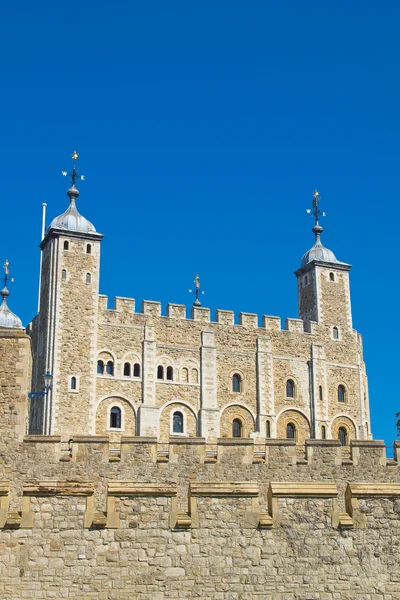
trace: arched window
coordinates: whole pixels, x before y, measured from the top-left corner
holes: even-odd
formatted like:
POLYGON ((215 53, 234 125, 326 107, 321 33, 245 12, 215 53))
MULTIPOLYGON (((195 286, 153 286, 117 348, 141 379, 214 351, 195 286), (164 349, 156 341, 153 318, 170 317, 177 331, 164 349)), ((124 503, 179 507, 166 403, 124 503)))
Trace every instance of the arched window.
POLYGON ((193 368, 191 372, 191 383, 197 384, 198 382, 198 370, 194 368, 193 368))
POLYGON ((67 273, 65 269, 63 269, 62 272, 61 277, 62 281, 66 281, 67 275, 67 273))
POLYGON ((346 446, 347 444, 347 431, 344 427, 340 427, 338 431, 338 438, 342 446, 346 446))
POLYGON ((135 363, 133 369, 133 376, 136 377, 140 377, 140 365, 139 363, 135 363))
POLYGON ((330 272, 329 277, 330 281, 335 281, 335 274, 332 272, 330 272))
POLYGON ((236 419, 233 420, 232 425, 232 437, 239 438, 243 437, 242 436, 242 424, 241 420, 236 418, 236 419))
POLYGON ((68 241, 64 241, 64 243, 63 247, 64 251, 68 251, 69 249, 69 243, 68 241))
POLYGON ((172 381, 173 379, 173 368, 170 366, 167 367, 166 376, 167 380, 172 381))
POLYGON ((233 392, 240 393, 242 390, 242 380, 241 376, 237 373, 235 373, 232 378, 232 390, 233 392))
POLYGON ((109 375, 113 375, 114 373, 114 366, 112 361, 108 361, 106 365, 106 373, 109 375))
POLYGON ((76 377, 72 376, 70 382, 70 389, 72 390, 76 390, 77 386, 77 381, 76 377))
POLYGON ((326 439, 326 428, 323 424, 321 427, 321 437, 322 439, 326 439))
POLYGON ((162 380, 164 379, 164 367, 161 365, 159 365, 157 369, 157 379, 162 380))
POLYGON ((184 429, 183 428, 183 414, 178 411, 173 414, 173 433, 183 433, 184 429))
POLYGON ((319 386, 319 398, 322 402, 323 398, 323 390, 322 386, 319 386))
POLYGON ((271 430, 270 421, 267 420, 266 423, 266 437, 269 438, 271 437, 271 430))
POLYGON ((104 372, 104 362, 102 360, 98 360, 97 363, 97 374, 103 374, 104 372))
POLYGON ((124 376, 129 377, 131 376, 131 367, 130 363, 126 362, 124 365, 124 376))
POLYGON ((341 384, 341 385, 338 386, 338 402, 344 403, 346 398, 346 391, 345 386, 341 384))
POLYGON ((186 383, 187 382, 188 382, 189 377, 189 373, 187 368, 183 367, 181 373, 182 382, 186 383))
POLYGON ((333 339, 339 339, 339 331, 338 327, 334 326, 336 327, 333 327, 332 331, 332 335, 333 339))
POLYGON ((87 254, 91 254, 91 244, 87 244, 86 248, 86 252, 87 254))
POLYGON ((110 428, 114 428, 121 429, 121 410, 119 407, 113 406, 110 411, 110 428))
POLYGON ((288 423, 286 427, 286 438, 289 439, 295 439, 296 435, 296 428, 294 424, 292 423, 288 423))
POLYGON ((293 380, 292 379, 288 379, 286 383, 286 397, 289 398, 294 398, 295 396, 295 385, 293 380))
POLYGON ((306 274, 304 277, 304 286, 307 286, 309 282, 308 277, 306 274))
POLYGON ((91 274, 89 273, 87 273, 86 276, 86 284, 90 284, 92 280, 91 274))

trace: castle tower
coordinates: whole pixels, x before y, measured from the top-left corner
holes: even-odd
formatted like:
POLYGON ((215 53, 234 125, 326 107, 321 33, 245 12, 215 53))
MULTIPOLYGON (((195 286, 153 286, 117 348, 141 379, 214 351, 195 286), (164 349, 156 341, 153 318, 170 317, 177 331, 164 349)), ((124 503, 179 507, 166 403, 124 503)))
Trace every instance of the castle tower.
POLYGON ((75 203, 80 193, 75 186, 76 179, 80 177, 75 166, 78 155, 73 152, 74 166, 71 175, 71 186, 67 193, 70 203, 67 210, 52 221, 40 246, 43 254, 41 281, 40 310, 33 324, 33 337, 35 341, 35 366, 33 384, 34 389, 40 391, 43 374, 48 371, 52 374, 52 387, 44 400, 41 431, 30 431, 34 433, 53 434, 88 432, 89 428, 89 413, 95 397, 95 359, 97 335, 97 322, 101 234, 97 233, 95 227, 79 213, 75 203))
POLYGON ((1 297, 0 316, 0 362, 1 366, 0 373, 0 450, 3 443, 8 445, 13 441, 20 442, 25 432, 28 407, 28 394, 31 376, 31 339, 25 332, 20 319, 9 309, 7 302, 9 291, 7 287, 7 280, 9 273, 9 264, 6 259, 4 266, 5 273, 4 282, 4 287, 0 293, 1 297))
POLYGON ((298 307, 299 317, 305 321, 314 321, 329 327, 333 338, 347 332, 352 331, 352 319, 350 297, 349 272, 351 265, 338 261, 332 251, 321 244, 321 236, 323 229, 319 223, 319 217, 323 214, 319 207, 320 198, 318 192, 314 192, 313 210, 315 221, 315 225, 312 230, 315 236, 315 242, 311 249, 303 255, 300 268, 295 272, 298 283, 298 307))

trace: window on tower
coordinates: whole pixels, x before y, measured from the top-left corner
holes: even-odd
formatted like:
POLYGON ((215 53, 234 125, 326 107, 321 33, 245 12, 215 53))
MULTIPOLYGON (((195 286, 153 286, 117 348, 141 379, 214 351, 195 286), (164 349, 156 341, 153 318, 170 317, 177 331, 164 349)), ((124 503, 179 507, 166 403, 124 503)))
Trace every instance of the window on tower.
POLYGON ((106 373, 109 375, 114 375, 114 367, 113 360, 112 362, 111 360, 107 362, 106 367, 106 373))
POLYGON ((63 247, 64 251, 68 251, 69 249, 69 243, 68 241, 64 241, 64 243, 63 247))
POLYGON ((126 377, 130 377, 131 375, 131 366, 129 362, 126 362, 124 365, 124 376, 126 377))
POLYGON ((174 380, 173 379, 173 368, 172 366, 168 366, 166 372, 166 379, 170 381, 174 380))
POLYGON ((110 428, 121 429, 121 410, 118 406, 113 406, 110 411, 110 428))
POLYGON ((91 254, 91 244, 87 244, 86 248, 86 252, 87 254, 91 254))
POLYGON ((237 418, 233 420, 232 425, 232 437, 237 438, 241 438, 242 436, 242 423, 240 419, 237 418))
POLYGON ((104 362, 102 360, 98 360, 97 363, 97 374, 104 374, 104 362))
POLYGON ((241 374, 235 373, 232 377, 232 391, 236 393, 240 393, 242 390, 242 379, 240 375, 241 374))
POLYGON ((161 365, 159 365, 157 369, 157 379, 159 380, 163 380, 164 378, 164 367, 161 365))
POLYGON ((173 414, 173 433, 183 433, 184 431, 183 414, 178 411, 173 414))
POLYGON ((330 272, 329 277, 330 281, 334 282, 335 280, 335 274, 332 272, 330 272))
POLYGON ((67 275, 67 273, 65 269, 63 269, 61 275, 61 277, 62 281, 66 281, 67 275))
POLYGON ((295 396, 295 384, 293 380, 292 379, 288 379, 286 383, 286 398, 294 398, 295 396))
POLYGON ((338 340, 339 338, 339 330, 336 326, 332 328, 332 335, 333 339, 338 340))
POLYGON ((133 369, 133 376, 136 377, 140 377, 140 365, 139 363, 135 363, 133 369))
POLYGON ((89 273, 87 273, 86 276, 86 284, 90 284, 92 280, 91 274, 89 273))
POLYGON ((294 424, 292 423, 288 423, 286 427, 286 438, 289 439, 295 439, 296 435, 296 428, 294 424))
POLYGON ((344 385, 340 384, 338 387, 338 402, 343 403, 345 402, 346 398, 346 389, 344 385))

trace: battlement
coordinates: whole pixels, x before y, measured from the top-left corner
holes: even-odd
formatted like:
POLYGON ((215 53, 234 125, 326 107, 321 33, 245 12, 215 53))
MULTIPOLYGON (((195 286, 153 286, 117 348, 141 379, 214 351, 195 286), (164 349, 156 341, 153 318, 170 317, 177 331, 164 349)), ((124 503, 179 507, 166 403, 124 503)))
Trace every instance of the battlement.
POLYGON ((264 315, 260 316, 253 313, 241 312, 236 315, 232 310, 216 309, 214 320, 211 319, 211 312, 209 308, 194 306, 190 307, 190 314, 187 305, 168 303, 164 312, 161 302, 156 301, 142 300, 141 311, 136 311, 136 304, 135 299, 115 296, 113 308, 108 308, 108 297, 104 295, 99 295, 99 312, 105 315, 119 313, 123 322, 123 315, 151 316, 153 317, 206 323, 251 329, 261 329, 273 332, 281 331, 299 334, 314 334, 318 327, 318 323, 295 318, 287 318, 283 330, 281 324, 281 318, 277 316, 264 315))

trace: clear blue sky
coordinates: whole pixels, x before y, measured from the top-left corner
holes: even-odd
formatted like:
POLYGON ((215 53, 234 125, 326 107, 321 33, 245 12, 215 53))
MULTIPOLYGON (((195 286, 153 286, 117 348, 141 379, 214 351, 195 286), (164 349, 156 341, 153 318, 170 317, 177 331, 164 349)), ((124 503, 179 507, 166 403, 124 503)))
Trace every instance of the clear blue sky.
POLYGON ((203 300, 208 307, 293 317, 297 316, 296 280, 293 274, 304 252, 313 244, 312 223, 304 209, 310 205, 314 188, 319 188, 327 215, 323 241, 340 260, 354 264, 351 274, 354 326, 363 334, 370 385, 373 436, 390 444, 396 435, 394 414, 400 407, 397 383, 400 339, 398 257, 400 127, 399 34, 400 5, 396 2, 241 2, 216 0, 199 3, 188 2, 82 1, 78 3, 22 0, 2 6, 1 81, 2 256, 9 258, 15 279, 9 304, 27 324, 36 313, 41 203, 48 202, 48 221, 67 207, 67 183, 60 171, 71 167, 71 150, 78 149, 80 168, 87 178, 80 186, 79 209, 105 236, 102 250, 101 293, 117 295, 168 302, 192 303, 187 290, 198 271, 207 294, 203 300))

